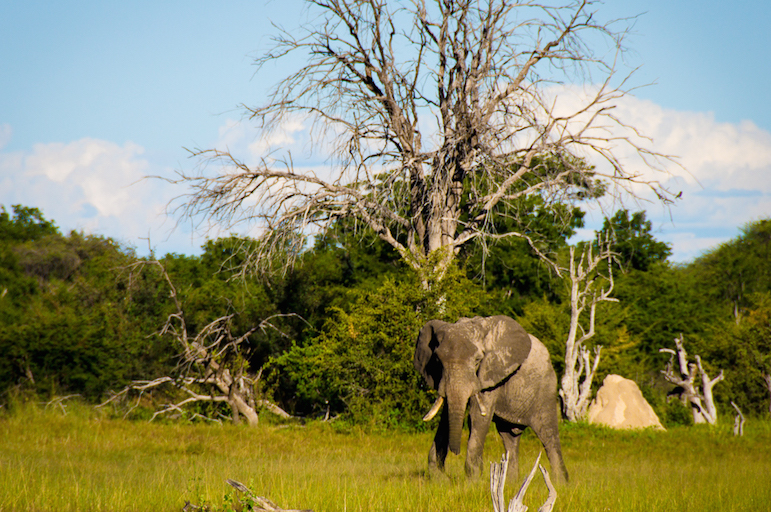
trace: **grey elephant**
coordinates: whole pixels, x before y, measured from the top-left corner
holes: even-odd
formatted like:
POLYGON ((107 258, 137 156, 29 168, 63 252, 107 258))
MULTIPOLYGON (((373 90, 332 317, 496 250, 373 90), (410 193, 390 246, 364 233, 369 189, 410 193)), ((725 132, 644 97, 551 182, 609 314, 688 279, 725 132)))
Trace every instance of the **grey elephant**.
POLYGON ((429 471, 443 470, 448 450, 459 455, 466 408, 469 403, 470 432, 465 467, 466 474, 472 478, 481 475, 484 441, 492 421, 495 425, 509 456, 508 476, 516 480, 518 473, 518 450, 520 435, 530 426, 544 446, 556 480, 566 482, 568 478, 562 455, 558 429, 559 416, 556 375, 551 364, 548 350, 537 338, 528 334, 520 324, 506 316, 486 317, 462 318, 455 323, 432 320, 423 326, 416 342, 414 365, 429 385, 438 391, 438 399, 423 420, 429 421, 441 410, 441 419, 429 453, 429 471))

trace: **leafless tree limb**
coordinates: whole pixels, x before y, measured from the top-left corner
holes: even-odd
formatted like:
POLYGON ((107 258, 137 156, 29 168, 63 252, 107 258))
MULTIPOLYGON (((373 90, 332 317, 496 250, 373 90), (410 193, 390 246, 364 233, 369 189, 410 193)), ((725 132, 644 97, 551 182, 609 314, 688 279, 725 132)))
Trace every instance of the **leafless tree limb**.
POLYGON ((696 363, 689 363, 687 353, 684 347, 684 341, 682 333, 675 341, 676 351, 668 348, 661 348, 659 352, 671 354, 670 359, 662 373, 666 380, 683 389, 681 397, 684 403, 691 405, 694 423, 704 423, 715 424, 717 420, 717 410, 714 403, 713 387, 725 378, 722 369, 715 379, 710 379, 703 367, 700 356, 695 356, 696 363), (677 369, 675 369, 675 356, 677 356, 677 369), (697 377, 702 381, 700 387, 697 377))
POLYGON ((70 399, 80 397, 80 394, 72 394, 64 396, 57 396, 52 399, 45 404, 45 409, 52 408, 59 408, 65 416, 67 413, 66 406, 65 402, 70 399))
POLYGON ((247 487, 241 483, 227 478, 226 482, 235 489, 246 495, 246 504, 242 500, 242 505, 246 505, 248 510, 271 512, 314 512, 311 510, 304 510, 284 509, 277 506, 277 505, 267 498, 256 495, 247 487))
POLYGON ((771 413, 771 373, 762 372, 762 377, 769 394, 769 413, 771 413))
POLYGON ((266 105, 245 108, 267 145, 289 119, 300 119, 309 126, 313 147, 331 147, 330 172, 297 170, 289 153, 279 156, 268 152, 254 165, 221 148, 191 151, 201 164, 200 173, 181 173, 175 181, 190 188, 179 200, 177 212, 194 221, 207 220, 230 228, 246 221, 262 230, 261 243, 251 247, 244 271, 258 269, 277 258, 289 265, 303 247, 302 236, 325 230, 339 218, 354 218, 387 242, 417 271, 428 263, 441 271, 466 243, 509 234, 496 232, 494 218, 504 212, 518 220, 511 234, 535 244, 541 235, 531 229, 520 207, 522 197, 538 194, 548 202, 575 201, 582 189, 592 190, 599 179, 613 190, 639 197, 641 185, 666 203, 673 197, 649 171, 662 171, 671 157, 656 152, 647 138, 617 115, 616 104, 633 91, 626 77, 618 76, 618 58, 623 53, 626 30, 599 21, 596 1, 570 0, 561 6, 528 1, 488 0, 473 2, 466 0, 390 2, 383 0, 308 0, 314 18, 299 30, 280 30, 271 49, 257 60, 258 73, 272 62, 298 56, 304 64, 277 83, 266 105), (585 84, 575 106, 559 90, 567 84, 585 84), (620 157, 627 148, 643 161, 642 168, 634 168, 620 157), (586 164, 587 158, 605 162, 596 168, 586 164), (429 256, 439 250, 442 256, 429 263, 429 256))

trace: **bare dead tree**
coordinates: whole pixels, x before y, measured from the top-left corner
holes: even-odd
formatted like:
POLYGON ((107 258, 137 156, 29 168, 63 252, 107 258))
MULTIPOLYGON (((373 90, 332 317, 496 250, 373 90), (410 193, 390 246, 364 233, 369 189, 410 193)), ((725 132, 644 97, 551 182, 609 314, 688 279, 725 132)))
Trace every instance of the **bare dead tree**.
POLYGON ((562 400, 563 414, 568 421, 577 421, 585 416, 591 400, 592 382, 600 360, 602 346, 595 346, 593 356, 585 344, 595 335, 596 311, 598 304, 605 302, 615 302, 619 300, 610 296, 614 287, 612 267, 613 254, 610 250, 609 240, 598 239, 598 250, 597 254, 590 243, 583 247, 581 255, 575 259, 575 247, 570 247, 568 272, 570 285, 571 320, 565 348, 565 368, 559 393, 562 400), (583 325, 581 321, 588 309, 588 327, 583 325), (607 264, 607 271, 604 275, 598 271, 603 264, 607 264))
POLYGON ((97 407, 125 400, 134 394, 135 402, 126 414, 138 406, 145 393, 167 386, 172 386, 183 393, 184 398, 163 405, 151 416, 151 421, 160 415, 183 411, 186 405, 197 402, 225 403, 230 407, 233 423, 238 423, 243 415, 248 425, 256 425, 258 421, 258 409, 264 408, 281 417, 290 418, 289 414, 271 402, 257 397, 256 386, 262 370, 256 374, 249 372, 244 352, 250 337, 257 332, 271 329, 280 332, 274 322, 277 318, 296 315, 272 315, 240 336, 233 335, 230 326, 234 314, 225 315, 215 319, 194 334, 189 332, 182 305, 175 286, 162 263, 156 260, 137 262, 131 266, 132 272, 140 272, 148 265, 157 267, 168 287, 176 310, 168 316, 165 324, 156 335, 161 336, 171 336, 181 350, 177 364, 170 375, 150 380, 136 380, 97 407))
POLYGON ((745 417, 739 407, 731 400, 731 404, 735 410, 736 410, 737 414, 735 418, 733 432, 734 436, 743 436, 743 429, 745 421, 745 417))
POLYGON ((181 173, 176 181, 190 190, 180 197, 176 212, 198 223, 210 222, 228 229, 245 222, 263 230, 262 243, 252 246, 243 271, 260 269, 278 253, 288 265, 304 245, 301 236, 323 231, 339 218, 352 218, 390 244, 414 270, 440 276, 464 244, 513 237, 525 238, 539 255, 540 232, 519 209, 523 198, 537 193, 549 203, 576 200, 601 181, 611 193, 639 198, 648 189, 665 203, 673 197, 649 170, 662 171, 669 157, 652 150, 650 141, 617 115, 616 104, 633 91, 628 76, 618 75, 628 22, 601 23, 595 1, 578 0, 555 6, 534 1, 490 0, 395 1, 381 0, 307 0, 312 20, 299 29, 279 30, 272 48, 256 60, 257 76, 278 61, 298 58, 300 68, 277 83, 266 105, 245 108, 266 145, 279 138, 284 123, 298 120, 308 126, 313 149, 330 148, 329 167, 312 170, 295 168, 291 153, 267 152, 255 163, 247 162, 223 148, 192 151, 200 163, 199 173, 181 173), (498 233, 494 220, 499 215, 511 216, 514 228, 498 233), (624 150, 640 156, 639 165, 621 161, 624 150), (582 93, 568 96, 570 87, 582 93))
POLYGON ((494 512, 526 512, 528 507, 524 505, 524 498, 528 488, 535 475, 536 469, 540 469, 545 481, 549 493, 547 499, 544 503, 538 510, 538 512, 552 512, 557 496, 556 490, 552 483, 547 470, 539 463, 541 455, 540 453, 534 464, 533 468, 523 482, 518 492, 510 501, 508 507, 505 507, 504 490, 508 465, 508 453, 505 452, 500 463, 491 463, 491 470, 490 485, 494 512))
POLYGON ((770 414, 771 412, 771 373, 762 372, 762 377, 769 394, 769 408, 768 410, 770 414))
POLYGON ((706 423, 715 424, 717 420, 717 410, 714 403, 713 387, 725 378, 722 369, 716 378, 711 379, 704 369, 699 355, 695 356, 696 363, 689 363, 687 353, 684 347, 684 341, 682 333, 675 341, 676 350, 662 347, 659 351, 671 354, 670 359, 662 373, 666 380, 682 388, 681 397, 684 404, 690 404, 692 411, 694 424, 706 423), (677 369, 675 369, 675 356, 677 356, 677 369), (697 381, 697 376, 701 382, 697 381))

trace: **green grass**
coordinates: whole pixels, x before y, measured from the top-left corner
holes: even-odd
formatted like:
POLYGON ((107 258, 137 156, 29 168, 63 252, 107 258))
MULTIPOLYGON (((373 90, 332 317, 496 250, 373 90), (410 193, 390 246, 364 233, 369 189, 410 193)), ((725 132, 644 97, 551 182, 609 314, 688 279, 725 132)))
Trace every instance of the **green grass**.
MULTIPOLYGON (((492 511, 487 478, 468 483, 463 476, 463 459, 452 455, 448 459, 449 480, 429 480, 425 474, 426 457, 432 434, 367 434, 355 429, 343 432, 324 424, 247 427, 132 422, 102 418, 86 409, 71 408, 70 415, 30 408, 0 417, 0 511, 180 511, 186 500, 221 507, 224 496, 233 490, 224 483, 230 477, 284 507, 331 511, 492 511)), ((581 425, 565 425, 562 434, 566 463, 571 474, 571 483, 560 488, 555 511, 695 511, 768 510, 771 502, 771 422, 749 421, 744 438, 733 438, 729 426, 713 428, 679 428, 666 432, 618 432, 581 425)), ((529 468, 540 450, 538 440, 526 433, 521 446, 523 467, 529 468)), ((543 481, 535 480, 526 502, 534 512, 547 495, 543 481)), ((486 447, 486 464, 501 457, 502 445, 492 433, 486 447)), ((507 487, 507 500, 516 491, 507 487)))

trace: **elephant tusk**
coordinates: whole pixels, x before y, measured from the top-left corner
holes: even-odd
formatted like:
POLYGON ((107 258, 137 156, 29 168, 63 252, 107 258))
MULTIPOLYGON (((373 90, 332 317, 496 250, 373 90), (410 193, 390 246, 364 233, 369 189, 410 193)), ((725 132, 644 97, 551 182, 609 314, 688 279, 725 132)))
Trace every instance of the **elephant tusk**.
POLYGON ((429 421, 434 418, 441 409, 444 403, 444 397, 439 395, 437 399, 427 414, 423 417, 423 421, 429 421))
POLYGON ((481 398, 480 397, 478 393, 476 396, 478 407, 479 405, 480 412, 483 417, 486 416, 488 412, 487 409, 483 403, 481 398))

